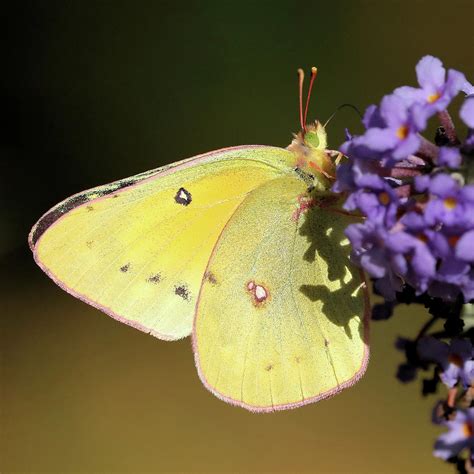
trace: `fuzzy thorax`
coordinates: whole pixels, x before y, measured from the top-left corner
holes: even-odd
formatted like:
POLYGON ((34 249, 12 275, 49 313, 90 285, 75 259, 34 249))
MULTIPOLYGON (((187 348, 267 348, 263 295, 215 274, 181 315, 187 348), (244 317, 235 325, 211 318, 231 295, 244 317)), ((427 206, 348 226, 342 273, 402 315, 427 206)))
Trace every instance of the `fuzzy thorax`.
POLYGON ((329 190, 335 175, 335 164, 326 148, 327 146, 327 135, 323 126, 317 121, 313 124, 306 125, 306 130, 294 135, 294 138, 287 149, 295 154, 295 168, 309 180, 313 181, 312 185, 317 189, 323 191, 329 190))

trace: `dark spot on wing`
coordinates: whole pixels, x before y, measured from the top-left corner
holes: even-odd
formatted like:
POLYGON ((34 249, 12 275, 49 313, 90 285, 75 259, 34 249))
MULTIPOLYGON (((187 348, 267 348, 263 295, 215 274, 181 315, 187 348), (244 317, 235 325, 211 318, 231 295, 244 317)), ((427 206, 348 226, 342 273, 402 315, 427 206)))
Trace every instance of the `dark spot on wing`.
POLYGON ((94 242, 95 241, 89 240, 91 241, 86 241, 86 245, 89 249, 93 247, 92 246, 94 242))
POLYGON ((146 280, 149 282, 155 284, 159 283, 161 280, 161 274, 158 273, 151 276, 146 280))
POLYGON ((86 206, 87 211, 89 211, 89 212, 94 210, 94 207, 90 205, 86 206))
POLYGON ((329 345, 329 341, 326 339, 324 339, 325 348, 326 347, 330 346, 329 345))
POLYGON ((122 266, 121 268, 120 266, 120 271, 124 273, 128 272, 128 271, 130 268, 130 263, 126 263, 128 264, 122 266))
POLYGON ((186 206, 188 206, 192 201, 192 197, 190 192, 184 188, 181 187, 177 192, 174 199, 175 199, 176 203, 186 206))
POLYGON ((263 307, 266 302, 269 298, 270 294, 267 288, 261 284, 257 284, 255 281, 251 280, 245 284, 245 288, 246 292, 250 294, 251 298, 253 304, 256 308, 263 307))
POLYGON ((215 276, 212 272, 206 272, 204 276, 207 281, 212 285, 216 285, 217 284, 217 280, 215 276))
POLYGON ((186 285, 175 286, 175 294, 179 296, 185 300, 188 301, 190 300, 190 294, 188 289, 186 285))
POLYGON ((269 365, 265 367, 265 370, 269 372, 270 371, 275 367, 271 364, 269 364, 269 365))

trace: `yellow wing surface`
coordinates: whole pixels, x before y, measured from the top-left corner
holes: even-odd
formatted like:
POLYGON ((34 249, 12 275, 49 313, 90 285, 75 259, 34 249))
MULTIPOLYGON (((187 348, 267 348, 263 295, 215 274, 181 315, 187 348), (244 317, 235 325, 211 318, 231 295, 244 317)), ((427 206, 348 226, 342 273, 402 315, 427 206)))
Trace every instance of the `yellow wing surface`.
MULTIPOLYGON (((39 266, 63 289, 119 320, 163 339, 172 340, 187 336, 191 332, 197 296, 209 257, 224 226, 247 195, 262 184, 288 173, 292 154, 284 149, 272 147, 250 146, 220 150, 75 195, 54 207, 39 220, 30 233, 30 243, 39 266)), ((222 306, 226 301, 226 296, 222 295, 222 306)))
POLYGON ((241 203, 223 230, 210 259, 197 304, 193 335, 193 342, 198 370, 203 383, 216 395, 226 401, 254 411, 270 411, 294 407, 328 397, 353 384, 363 375, 368 361, 367 328, 367 305, 365 287, 361 274, 348 263, 349 244, 343 232, 348 223, 347 217, 318 206, 318 202, 305 200, 305 184, 296 178, 288 176, 262 184, 241 203))

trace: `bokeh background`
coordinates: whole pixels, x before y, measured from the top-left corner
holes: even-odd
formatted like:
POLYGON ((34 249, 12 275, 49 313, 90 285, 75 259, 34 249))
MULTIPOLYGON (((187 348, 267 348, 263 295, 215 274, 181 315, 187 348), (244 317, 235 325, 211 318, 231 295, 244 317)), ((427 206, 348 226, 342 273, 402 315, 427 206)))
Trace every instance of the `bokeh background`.
MULTIPOLYGON (((2 158, 0 223, 1 293, 1 367, 0 472, 227 472, 410 473, 452 472, 451 467, 431 457, 431 446, 439 431, 430 424, 431 400, 421 398, 419 382, 405 387, 393 377, 401 357, 392 346, 396 335, 413 336, 426 317, 410 308, 401 308, 395 319, 372 325, 372 354, 367 375, 355 387, 330 400, 296 410, 258 416, 220 402, 203 388, 195 371, 189 339, 168 344, 120 324, 61 291, 34 264, 26 244, 28 229, 45 210, 72 193, 213 149, 231 145, 260 143, 286 146, 298 125, 296 67, 318 65, 319 71, 310 115, 324 120, 342 103, 349 102, 363 108, 400 84, 415 83, 414 67, 419 57, 430 52, 474 79, 474 4, 473 0, 295 1, 60 1, 8 2, 2 5, 2 45, 0 154, 2 158)), ((356 113, 343 109, 328 127, 333 148, 342 141, 344 125, 359 130, 356 113)))

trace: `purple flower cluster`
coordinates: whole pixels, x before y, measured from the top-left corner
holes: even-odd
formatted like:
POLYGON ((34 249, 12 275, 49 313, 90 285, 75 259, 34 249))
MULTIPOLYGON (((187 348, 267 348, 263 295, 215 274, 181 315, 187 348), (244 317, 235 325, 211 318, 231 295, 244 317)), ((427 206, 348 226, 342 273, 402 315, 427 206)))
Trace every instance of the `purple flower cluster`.
POLYGON ((352 244, 352 257, 373 279, 376 290, 388 301, 393 301, 403 286, 410 285, 418 295, 425 294, 451 302, 462 296, 466 302, 474 299, 474 183, 474 139, 474 94, 474 88, 459 71, 445 69, 439 59, 426 55, 416 66, 419 87, 401 87, 383 98, 379 106, 371 105, 362 119, 366 130, 362 135, 349 137, 340 149, 349 159, 338 168, 334 191, 348 194, 344 207, 349 211, 359 210, 365 217, 365 221, 348 226, 346 233, 352 244), (467 128, 464 140, 459 139, 447 109, 455 97, 463 91, 466 96, 458 114, 467 128), (438 117, 439 123, 434 144, 421 135, 432 117, 438 117))
POLYGON ((348 226, 346 233, 352 245, 352 259, 371 276, 376 290, 385 300, 373 307, 372 319, 380 320, 389 319, 396 305, 402 303, 423 304, 431 316, 414 339, 399 338, 395 346, 405 354, 405 360, 398 368, 397 377, 403 382, 413 381, 420 370, 431 371, 432 376, 423 380, 422 395, 435 394, 441 382, 447 387, 447 400, 437 404, 433 421, 448 428, 436 441, 433 455, 457 464, 459 473, 474 472, 474 348, 474 326, 465 329, 465 316, 474 309, 465 304, 474 301, 474 88, 459 71, 445 69, 437 58, 426 56, 420 60, 416 68, 419 87, 401 87, 384 97, 379 105, 368 107, 363 118, 365 132, 358 136, 349 136, 340 149, 349 159, 338 167, 334 191, 346 194, 345 208, 350 211, 358 210, 364 217, 363 221, 348 226), (466 129, 461 138, 447 109, 460 93, 462 98, 459 114, 460 121, 466 129), (433 143, 422 135, 431 119, 439 120, 433 143), (444 320, 443 329, 429 333, 440 320, 444 320))

